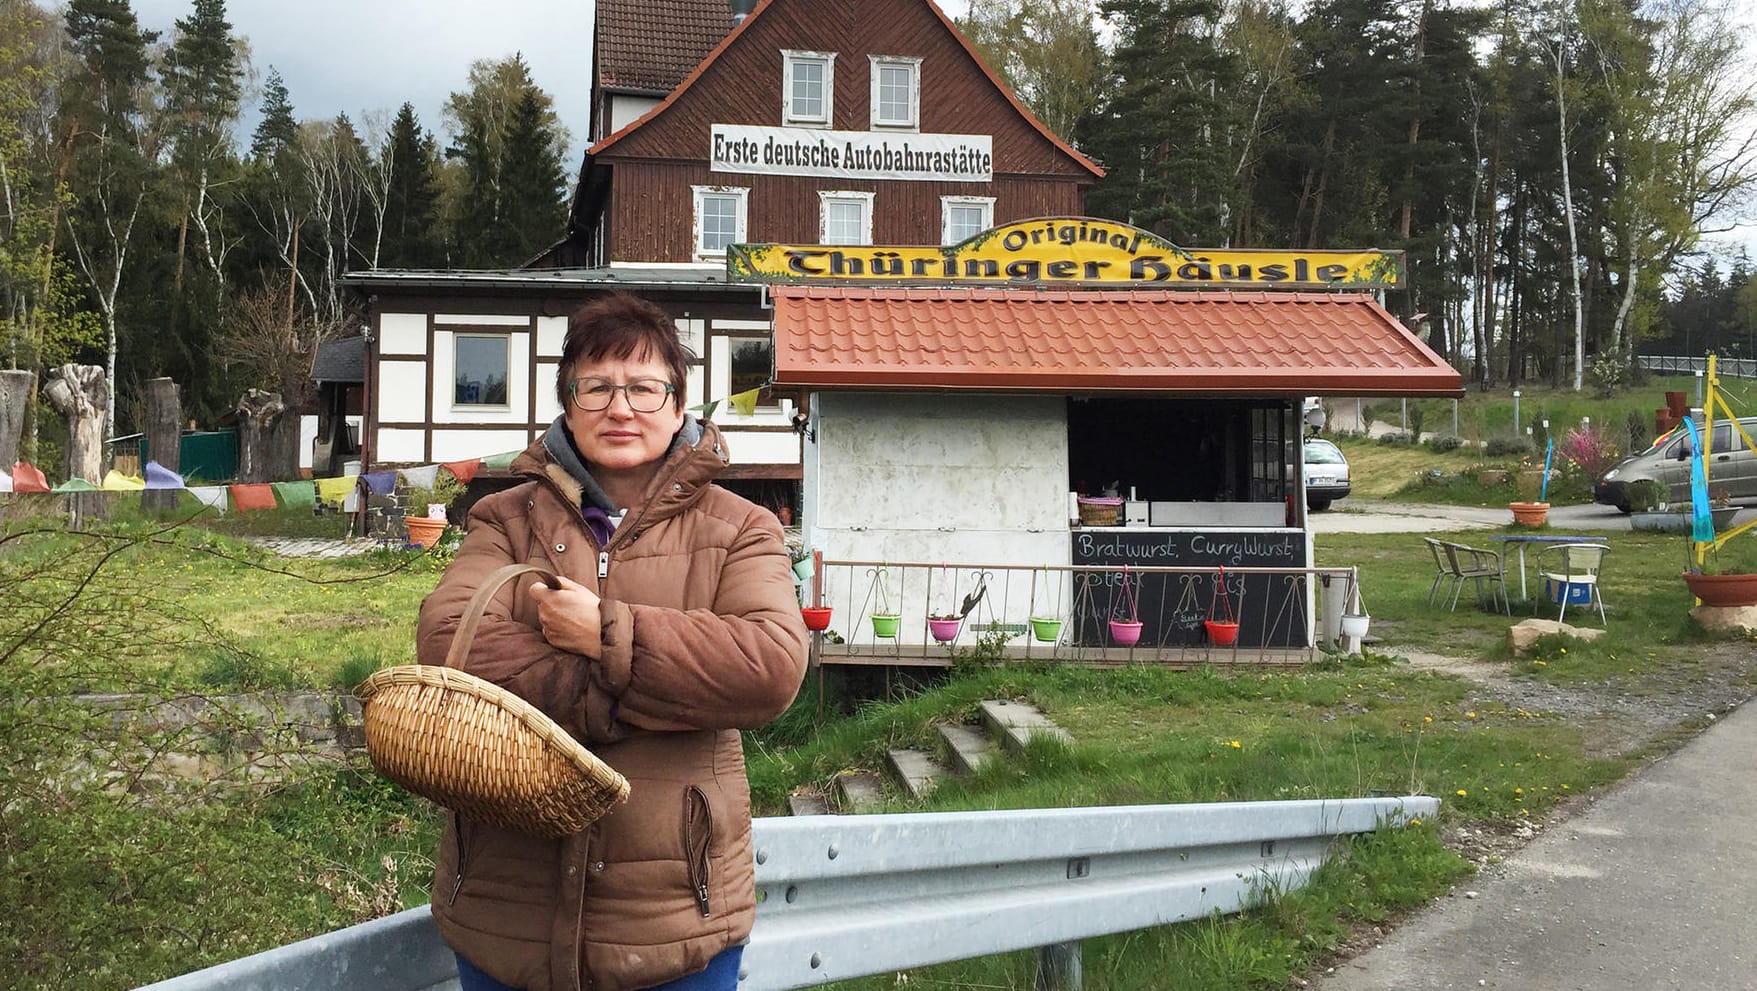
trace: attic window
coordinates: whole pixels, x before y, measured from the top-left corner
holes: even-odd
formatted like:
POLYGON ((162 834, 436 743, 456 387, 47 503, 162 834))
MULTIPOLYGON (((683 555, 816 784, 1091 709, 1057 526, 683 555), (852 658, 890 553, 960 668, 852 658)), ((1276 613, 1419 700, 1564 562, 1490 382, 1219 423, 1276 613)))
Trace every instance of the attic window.
POLYGON ((921 61, 918 57, 870 56, 872 66, 870 123, 873 128, 890 128, 915 129, 919 126, 919 86, 921 61))
POLYGON ((829 126, 833 107, 833 72, 835 53, 827 53, 783 50, 782 54, 784 62, 783 99, 782 113, 784 125, 829 126))

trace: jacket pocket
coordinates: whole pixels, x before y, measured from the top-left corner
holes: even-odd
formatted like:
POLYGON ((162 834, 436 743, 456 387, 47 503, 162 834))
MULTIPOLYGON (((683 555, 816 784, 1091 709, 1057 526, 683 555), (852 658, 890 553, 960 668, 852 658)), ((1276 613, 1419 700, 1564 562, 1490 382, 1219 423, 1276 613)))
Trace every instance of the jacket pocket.
POLYGON ((689 881, 698 910, 703 918, 711 917, 711 909, 709 897, 710 871, 709 853, 713 837, 713 824, 712 813, 705 794, 698 786, 692 785, 684 791, 684 807, 682 821, 683 843, 689 881))

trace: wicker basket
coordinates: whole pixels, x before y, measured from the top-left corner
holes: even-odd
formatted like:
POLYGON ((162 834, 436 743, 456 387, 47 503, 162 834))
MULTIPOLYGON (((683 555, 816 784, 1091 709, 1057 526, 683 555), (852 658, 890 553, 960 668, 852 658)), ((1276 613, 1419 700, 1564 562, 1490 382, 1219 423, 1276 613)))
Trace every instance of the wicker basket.
POLYGON ((1077 502, 1080 523, 1084 526, 1117 526, 1119 511, 1123 503, 1122 498, 1104 497, 1078 497, 1077 502))
POLYGON ((367 747, 372 764, 390 780, 469 819, 505 829, 552 838, 583 830, 629 796, 628 782, 536 707, 509 691, 460 669, 487 604, 508 581, 525 573, 535 573, 554 585, 553 575, 532 565, 506 565, 490 575, 470 602, 443 665, 404 665, 375 672, 360 687, 367 747))

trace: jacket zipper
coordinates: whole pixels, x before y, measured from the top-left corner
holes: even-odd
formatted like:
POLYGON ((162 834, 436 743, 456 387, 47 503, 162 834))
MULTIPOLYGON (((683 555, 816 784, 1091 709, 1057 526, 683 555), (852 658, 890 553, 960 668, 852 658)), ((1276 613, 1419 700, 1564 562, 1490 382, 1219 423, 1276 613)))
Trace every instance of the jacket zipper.
POLYGON ((449 897, 448 905, 454 905, 464 879, 467 850, 463 834, 465 819, 455 813, 449 813, 453 816, 454 834, 454 839, 457 849, 457 873, 449 897))
POLYGON ((690 785, 685 792, 684 833, 685 850, 690 884, 699 910, 703 918, 710 917, 709 884, 709 853, 713 831, 712 814, 704 793, 698 786, 690 785))

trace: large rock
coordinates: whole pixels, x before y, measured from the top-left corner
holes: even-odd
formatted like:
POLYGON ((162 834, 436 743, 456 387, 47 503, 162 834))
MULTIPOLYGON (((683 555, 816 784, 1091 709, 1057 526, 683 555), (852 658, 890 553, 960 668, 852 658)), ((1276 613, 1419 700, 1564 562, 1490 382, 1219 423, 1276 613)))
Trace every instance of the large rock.
POLYGON ((1723 607, 1700 605, 1691 609, 1689 615, 1710 632, 1742 634, 1757 630, 1757 606, 1745 606, 1723 607))
POLYGON ((1516 624, 1508 630, 1508 646, 1515 657, 1523 657, 1533 652, 1536 642, 1544 636, 1559 635, 1585 641, 1594 641, 1605 635, 1605 629, 1575 627, 1562 622, 1540 619, 1528 619, 1516 624))

